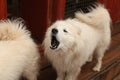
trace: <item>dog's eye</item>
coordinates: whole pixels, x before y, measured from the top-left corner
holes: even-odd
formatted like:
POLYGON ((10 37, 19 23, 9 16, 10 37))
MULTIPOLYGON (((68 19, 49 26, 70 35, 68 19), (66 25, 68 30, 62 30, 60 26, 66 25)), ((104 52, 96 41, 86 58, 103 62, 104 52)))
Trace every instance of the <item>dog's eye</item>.
POLYGON ((67 33, 68 31, 64 29, 63 31, 67 33))

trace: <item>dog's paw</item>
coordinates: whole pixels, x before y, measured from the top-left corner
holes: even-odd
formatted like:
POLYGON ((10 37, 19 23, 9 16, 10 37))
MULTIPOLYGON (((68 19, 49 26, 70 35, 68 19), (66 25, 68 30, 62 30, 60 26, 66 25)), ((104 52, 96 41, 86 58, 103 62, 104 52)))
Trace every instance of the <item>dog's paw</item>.
POLYGON ((96 65, 93 69, 93 71, 95 71, 99 72, 100 70, 101 69, 97 66, 96 65))

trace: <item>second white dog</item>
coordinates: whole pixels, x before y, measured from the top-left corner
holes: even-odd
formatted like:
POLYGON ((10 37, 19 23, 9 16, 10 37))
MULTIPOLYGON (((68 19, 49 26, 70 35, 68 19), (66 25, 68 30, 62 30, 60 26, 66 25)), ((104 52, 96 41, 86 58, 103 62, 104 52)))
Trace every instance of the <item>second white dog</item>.
POLYGON ((29 80, 37 80, 37 77, 39 73, 39 67, 40 69, 39 65, 40 57, 37 47, 37 46, 34 42, 30 36, 31 35, 29 31, 27 30, 25 26, 22 22, 22 21, 18 19, 19 20, 13 20, 9 21, 11 20, 0 21, 0 80, 19 80, 21 76, 23 76, 27 78, 29 80))
POLYGON ((93 9, 88 13, 84 14, 86 13, 77 12, 74 19, 61 20, 57 21, 51 26, 48 29, 43 43, 45 50, 45 54, 56 70, 58 75, 57 80, 76 80, 77 77, 81 69, 81 65, 82 66, 88 61, 92 61, 92 57, 95 50, 97 54, 97 56, 96 56, 98 61, 94 68, 92 69, 95 71, 100 71, 100 70, 102 63, 102 59, 106 50, 108 49, 110 43, 111 37, 110 26, 110 22, 111 20, 108 11, 102 5, 98 4, 95 9, 93 9))

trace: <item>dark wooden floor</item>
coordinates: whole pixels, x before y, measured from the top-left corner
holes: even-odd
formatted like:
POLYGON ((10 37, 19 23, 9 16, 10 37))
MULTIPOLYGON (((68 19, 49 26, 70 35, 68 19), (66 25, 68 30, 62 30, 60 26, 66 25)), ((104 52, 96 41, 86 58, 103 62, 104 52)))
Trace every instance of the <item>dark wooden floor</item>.
MULTIPOLYGON (((82 70, 78 77, 78 80, 120 80, 120 23, 117 23, 116 25, 115 23, 112 29, 112 39, 110 48, 106 53, 103 59, 103 64, 102 68, 100 72, 96 72, 92 71, 92 69, 96 62, 96 60, 92 61, 94 62, 88 63, 82 67, 82 70)), ((41 73, 39 77, 39 80, 56 80, 56 73, 54 69, 49 65, 46 65, 46 61, 45 60, 45 64, 43 60, 43 66, 40 73, 41 73)))

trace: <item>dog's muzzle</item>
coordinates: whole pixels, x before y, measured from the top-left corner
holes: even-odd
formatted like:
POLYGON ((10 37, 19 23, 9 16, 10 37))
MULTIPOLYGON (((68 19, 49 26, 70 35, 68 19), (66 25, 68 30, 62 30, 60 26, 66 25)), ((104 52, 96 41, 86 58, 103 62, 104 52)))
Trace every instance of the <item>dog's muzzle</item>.
POLYGON ((58 32, 58 30, 54 28, 53 30, 52 28, 51 37, 51 44, 50 48, 54 50, 55 49, 57 49, 60 43, 57 39, 56 36, 58 32))

